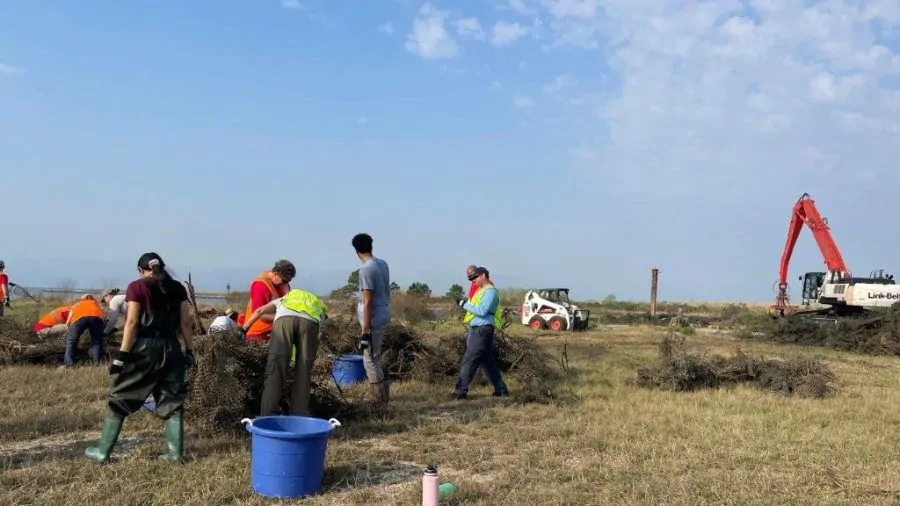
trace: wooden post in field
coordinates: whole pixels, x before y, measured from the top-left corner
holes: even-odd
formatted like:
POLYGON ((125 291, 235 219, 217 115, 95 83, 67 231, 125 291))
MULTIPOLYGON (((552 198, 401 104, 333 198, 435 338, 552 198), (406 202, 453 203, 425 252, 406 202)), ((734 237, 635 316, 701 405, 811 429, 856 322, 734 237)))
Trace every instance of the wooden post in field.
POLYGON ((651 282, 650 305, 650 313, 651 317, 656 317, 657 311, 658 278, 659 270, 658 268, 653 268, 651 271, 651 282))
POLYGON ((189 271, 188 280, 188 288, 189 302, 193 310, 196 326, 198 327, 197 334, 200 335, 206 335, 206 330, 203 326, 202 321, 199 314, 199 310, 196 301, 196 296, 193 284, 192 283, 191 274, 189 271))

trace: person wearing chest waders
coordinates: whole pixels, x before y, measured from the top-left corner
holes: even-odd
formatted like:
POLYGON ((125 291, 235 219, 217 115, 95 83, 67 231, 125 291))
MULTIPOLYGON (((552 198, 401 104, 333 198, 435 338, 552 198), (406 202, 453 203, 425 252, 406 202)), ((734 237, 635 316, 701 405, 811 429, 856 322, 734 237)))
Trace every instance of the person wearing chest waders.
POLYGON ((155 253, 145 253, 138 261, 139 278, 129 284, 126 293, 128 308, 121 346, 108 371, 113 377, 110 388, 107 413, 99 443, 86 449, 85 453, 88 458, 101 463, 108 461, 119 435, 125 418, 140 409, 151 393, 156 401, 155 415, 165 421, 164 432, 168 452, 159 456, 160 461, 181 462, 183 445, 183 423, 184 405, 187 395, 187 371, 196 364, 192 348, 192 330, 187 292, 183 285, 170 276, 161 257, 155 253), (184 341, 184 352, 178 338, 179 330, 184 341))

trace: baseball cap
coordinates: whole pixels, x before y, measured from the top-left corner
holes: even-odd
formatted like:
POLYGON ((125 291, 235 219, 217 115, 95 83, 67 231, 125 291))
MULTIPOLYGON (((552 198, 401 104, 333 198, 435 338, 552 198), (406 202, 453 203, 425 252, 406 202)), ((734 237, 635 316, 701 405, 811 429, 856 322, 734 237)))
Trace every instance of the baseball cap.
POLYGON ((489 276, 489 272, 486 268, 482 267, 476 267, 473 273, 468 279, 473 280, 483 274, 489 276))

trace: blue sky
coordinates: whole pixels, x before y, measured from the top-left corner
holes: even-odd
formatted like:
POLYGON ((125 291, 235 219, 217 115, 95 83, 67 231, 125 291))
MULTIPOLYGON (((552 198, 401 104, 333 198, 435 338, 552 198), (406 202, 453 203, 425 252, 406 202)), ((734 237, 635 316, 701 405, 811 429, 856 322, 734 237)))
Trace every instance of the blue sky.
MULTIPOLYGON (((302 281, 318 292, 341 282, 358 264, 348 240, 359 231, 370 232, 401 286, 420 279, 442 293, 471 262, 487 266, 501 285, 565 285, 575 298, 647 298, 650 267, 660 266, 662 299, 770 300, 792 205, 800 194, 809 191, 828 220, 852 271, 895 270, 900 237, 882 220, 896 200, 900 93, 900 5, 895 1, 841 2, 827 1, 475 0, 451 2, 388 1, 260 0, 252 2, 6 2, 0 14, 0 157, 5 206, 0 253, 12 277, 28 287, 71 279, 80 285, 127 281, 141 252, 158 251, 180 276, 192 271, 203 289, 239 286, 283 256, 297 263, 302 281)), ((824 265, 807 230, 795 253, 791 278, 824 265)))

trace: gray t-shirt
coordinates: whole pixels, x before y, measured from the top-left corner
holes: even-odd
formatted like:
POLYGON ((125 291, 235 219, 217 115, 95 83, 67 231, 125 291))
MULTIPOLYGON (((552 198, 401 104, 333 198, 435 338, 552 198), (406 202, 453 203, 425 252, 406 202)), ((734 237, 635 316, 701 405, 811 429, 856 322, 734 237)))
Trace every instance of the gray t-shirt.
POLYGON ((391 318, 390 309, 390 281, 389 266, 384 260, 372 257, 363 264, 359 271, 359 290, 358 315, 361 326, 363 321, 363 305, 362 290, 371 290, 372 294, 371 307, 372 312, 371 319, 371 324, 373 328, 388 324, 391 318))

